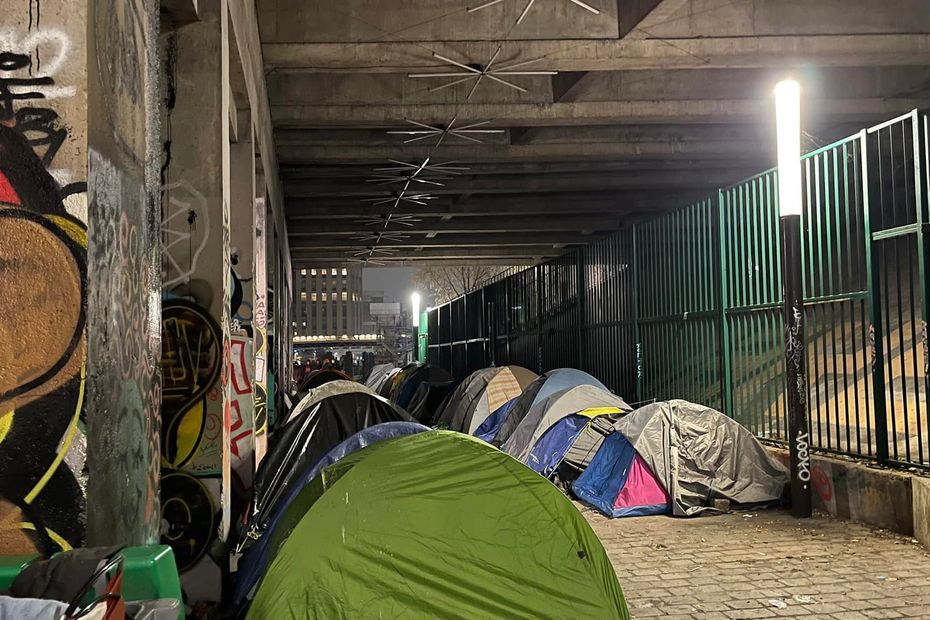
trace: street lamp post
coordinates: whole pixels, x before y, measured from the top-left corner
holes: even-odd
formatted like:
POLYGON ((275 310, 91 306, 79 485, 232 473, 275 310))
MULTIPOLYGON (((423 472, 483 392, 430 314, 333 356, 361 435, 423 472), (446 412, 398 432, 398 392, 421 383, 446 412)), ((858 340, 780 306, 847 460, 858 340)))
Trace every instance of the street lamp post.
POLYGON ((783 282, 789 447, 790 453, 790 476, 792 515, 799 518, 811 517, 812 512, 812 498, 809 430, 803 332, 803 291, 801 261, 801 219, 802 199, 800 149, 800 86, 794 79, 778 82, 775 89, 778 173, 778 191, 783 255, 783 282))
POLYGON ((414 333, 411 339, 412 343, 412 351, 411 356, 416 361, 424 361, 419 359, 419 354, 418 350, 419 336, 420 312, 420 304, 421 298, 419 292, 414 292, 411 296, 412 324, 414 333))

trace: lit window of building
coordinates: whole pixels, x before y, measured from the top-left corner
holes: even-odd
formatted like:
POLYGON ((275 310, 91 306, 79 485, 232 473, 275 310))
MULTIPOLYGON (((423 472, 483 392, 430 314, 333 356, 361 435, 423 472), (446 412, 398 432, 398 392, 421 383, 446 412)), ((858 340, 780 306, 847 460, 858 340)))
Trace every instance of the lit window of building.
POLYGON ((346 268, 342 268, 341 273, 342 276, 347 276, 347 270, 346 268))
POLYGON ((338 275, 337 274, 337 269, 333 268, 331 271, 331 275, 334 276, 338 275))
POLYGON ((316 276, 317 274, 317 270, 315 269, 311 269, 311 276, 316 276))
POLYGON ((307 271, 305 268, 300 270, 300 274, 301 276, 305 276, 307 275, 307 271))
POLYGON ((301 301, 306 301, 307 299, 307 295, 306 291, 301 291, 300 296, 301 301))

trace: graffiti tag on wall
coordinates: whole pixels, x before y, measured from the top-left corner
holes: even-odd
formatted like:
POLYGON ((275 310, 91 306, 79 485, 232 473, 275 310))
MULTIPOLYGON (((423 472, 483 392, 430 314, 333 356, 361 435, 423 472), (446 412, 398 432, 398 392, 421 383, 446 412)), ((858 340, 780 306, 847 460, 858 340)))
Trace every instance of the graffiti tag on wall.
POLYGON ((86 212, 66 207, 82 201, 84 183, 65 184, 72 174, 53 169, 54 159, 69 135, 57 112, 49 106, 54 101, 74 95, 74 87, 56 85, 54 76, 66 61, 69 50, 68 38, 53 29, 20 34, 10 31, 0 32, 0 239, 0 290, 5 291, 0 303, 0 551, 9 553, 37 550, 47 553, 83 544, 85 528, 85 473, 86 440, 83 432, 86 283, 86 212))
POLYGON ((205 438, 222 433, 220 427, 214 422, 212 430, 207 414, 207 397, 220 375, 223 357, 220 328, 204 309, 195 303, 183 300, 172 300, 164 303, 162 310, 162 358, 161 362, 163 379, 162 402, 162 458, 169 467, 180 468, 186 466, 197 454, 205 438))

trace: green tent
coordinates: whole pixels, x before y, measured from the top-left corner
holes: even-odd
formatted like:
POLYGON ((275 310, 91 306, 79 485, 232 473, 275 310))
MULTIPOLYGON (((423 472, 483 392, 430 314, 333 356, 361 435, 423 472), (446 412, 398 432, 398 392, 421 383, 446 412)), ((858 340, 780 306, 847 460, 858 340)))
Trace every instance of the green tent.
POLYGON ((253 619, 340 618, 630 618, 620 587, 600 541, 574 506, 549 482, 509 456, 472 437, 450 431, 433 431, 386 441, 357 452, 326 469, 292 501, 271 543, 273 559, 258 588, 248 617, 253 619))

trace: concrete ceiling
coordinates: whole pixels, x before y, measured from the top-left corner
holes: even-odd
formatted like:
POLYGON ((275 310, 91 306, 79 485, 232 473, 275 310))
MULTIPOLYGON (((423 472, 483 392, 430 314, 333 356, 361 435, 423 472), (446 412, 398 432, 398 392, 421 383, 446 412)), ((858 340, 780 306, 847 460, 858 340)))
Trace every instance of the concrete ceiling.
POLYGON ((568 0, 536 0, 521 23, 515 24, 527 0, 506 0, 469 13, 486 0, 259 0, 260 29, 277 153, 280 163, 292 256, 296 266, 370 257, 379 263, 404 264, 439 262, 520 264, 550 257, 656 212, 677 207, 774 164, 771 89, 777 79, 790 74, 802 80, 805 96, 804 123, 807 149, 826 144, 869 124, 930 103, 930 12, 922 0, 586 0, 599 15, 568 0), (405 184, 369 182, 392 159, 419 165, 426 159, 463 168, 435 179, 443 185, 412 182, 407 193, 430 193, 424 204, 394 200, 405 184), (558 73, 554 75, 485 75, 469 99, 475 80, 433 91, 456 77, 412 78, 410 74, 461 72, 437 56, 480 69, 497 54, 491 69, 558 73), (442 129, 455 118, 453 128, 481 122, 500 133, 472 134, 481 144, 450 134, 404 145, 411 136, 388 134, 389 130, 415 129, 405 118, 442 129), (494 77, 514 83, 519 90, 496 81, 494 77))

